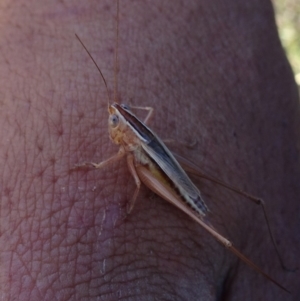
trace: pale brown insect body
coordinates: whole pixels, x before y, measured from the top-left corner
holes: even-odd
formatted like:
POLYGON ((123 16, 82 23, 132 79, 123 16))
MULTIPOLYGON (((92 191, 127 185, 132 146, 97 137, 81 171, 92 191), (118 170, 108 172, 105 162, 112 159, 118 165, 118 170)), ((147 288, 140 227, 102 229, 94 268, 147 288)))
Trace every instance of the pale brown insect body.
MULTIPOLYGON (((138 174, 142 166, 146 167, 152 173, 161 181, 167 183, 177 189, 178 193, 186 203, 204 217, 207 211, 207 207, 201 197, 199 190, 193 183, 176 160, 172 154, 161 140, 143 123, 131 112, 127 106, 115 104, 109 106, 109 131, 112 141, 117 144, 121 144, 125 154, 132 153, 133 166, 129 165, 131 172, 135 178, 135 171, 131 169, 134 166, 138 174)), ((147 117, 153 113, 151 109, 147 117)), ((129 159, 131 161, 131 155, 128 155, 129 159)), ((140 171, 140 176, 142 175, 140 171)))
MULTIPOLYGON (((170 151, 154 132, 149 129, 146 125, 151 117, 153 112, 152 107, 133 107, 133 109, 138 109, 147 110, 148 114, 144 121, 140 121, 132 112, 130 108, 125 105, 121 105, 116 102, 108 105, 109 117, 108 121, 109 133, 111 139, 115 144, 120 145, 119 152, 110 158, 97 164, 95 163, 84 164, 78 166, 83 166, 91 165, 96 168, 102 168, 107 165, 126 156, 129 170, 134 179, 136 184, 136 188, 132 198, 129 202, 127 208, 128 214, 132 211, 142 183, 162 198, 171 203, 184 212, 194 220, 213 236, 217 240, 221 243, 244 262, 282 289, 288 292, 288 290, 264 272, 256 265, 235 248, 230 241, 217 232, 207 219, 206 216, 208 209, 202 198, 199 190, 193 183, 170 151)), ((197 171, 197 167, 187 160, 177 156, 185 167, 185 169, 189 171, 243 195, 247 197, 256 203, 263 205, 263 201, 246 193, 219 180, 204 175, 197 171)), ((107 84, 101 71, 88 51, 79 38, 77 37, 97 67, 102 77, 108 92, 107 84)), ((117 88, 117 72, 115 72, 115 91, 117 88)), ((116 52, 115 67, 117 71, 117 54, 116 52)), ((118 39, 118 22, 117 24, 117 41, 118 39)), ((119 4, 117 0, 117 8, 119 4)))
MULTIPOLYGON (((122 158, 126 155, 129 170, 133 177, 137 186, 132 199, 128 202, 127 213, 132 211, 142 183, 162 198, 171 203, 184 212, 192 218, 221 243, 244 262, 282 289, 288 292, 284 287, 263 271, 234 247, 230 241, 218 233, 206 218, 206 214, 208 209, 201 196, 200 192, 190 179, 172 154, 165 145, 145 124, 151 116, 153 109, 148 107, 144 108, 140 107, 135 107, 139 109, 145 109, 150 111, 144 122, 140 121, 131 111, 126 105, 121 105, 115 103, 109 106, 109 118, 108 122, 110 138, 116 144, 120 145, 119 152, 110 158, 98 164, 94 163, 89 163, 94 167, 99 169, 113 162, 122 158)), ((251 196, 218 180, 207 177, 207 178, 248 197, 252 197, 251 196)), ((186 158, 183 163, 188 166, 195 175, 195 167, 186 158)))

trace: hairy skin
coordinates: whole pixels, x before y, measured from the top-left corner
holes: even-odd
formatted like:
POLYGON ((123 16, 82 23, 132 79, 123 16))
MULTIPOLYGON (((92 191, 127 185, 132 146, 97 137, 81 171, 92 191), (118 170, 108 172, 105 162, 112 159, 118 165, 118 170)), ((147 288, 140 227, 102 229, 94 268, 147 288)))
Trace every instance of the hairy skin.
MULTIPOLYGON (((99 64, 111 90, 113 90, 113 57, 116 8, 113 1, 57 1, 47 2, 31 0, 2 3, 1 16, 1 40, 0 155, 2 175, 0 186, 0 300, 284 300, 295 300, 299 294, 299 271, 289 272, 281 269, 270 241, 261 211, 239 196, 213 184, 195 178, 212 212, 210 221, 225 235, 234 241, 235 246, 293 293, 288 295, 240 262, 190 219, 145 188, 141 192, 132 214, 124 219, 126 204, 134 190, 134 182, 127 169, 125 160, 101 171, 69 171, 75 164, 85 161, 102 161, 117 152, 107 136, 107 99, 104 85, 96 69, 74 36, 76 31, 99 64)), ((161 137, 190 142, 196 139, 199 144, 190 150, 180 145, 175 150, 199 165, 205 171, 266 200, 274 233, 286 265, 296 269, 300 250, 299 231, 299 108, 297 91, 290 68, 279 43, 270 1, 217 1, 125 1, 121 3, 120 20, 120 54, 119 97, 121 102, 152 106, 156 109, 151 126, 161 137)))

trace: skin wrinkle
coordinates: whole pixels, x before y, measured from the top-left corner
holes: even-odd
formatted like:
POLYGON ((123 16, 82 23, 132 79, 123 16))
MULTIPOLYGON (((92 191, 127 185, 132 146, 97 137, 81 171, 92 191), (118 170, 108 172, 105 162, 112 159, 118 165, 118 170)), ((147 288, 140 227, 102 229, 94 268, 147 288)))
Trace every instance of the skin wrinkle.
MULTIPOLYGON (((287 296, 241 263, 183 214, 144 188, 131 215, 124 220, 124 208, 133 191, 134 183, 127 170, 125 160, 102 171, 68 171, 75 164, 84 161, 105 159, 117 151, 107 137, 107 103, 105 90, 98 73, 74 37, 74 32, 78 33, 93 54, 112 90, 115 5, 111 1, 48 3, 31 0, 25 3, 4 4, 1 22, 0 117, 0 159, 3 164, 0 186, 0 297, 4 300, 160 300, 210 300, 224 297, 221 284, 231 277, 224 288, 227 300, 276 299, 294 300, 297 295, 297 274, 282 271, 268 242, 265 225, 257 222, 260 211, 235 195, 203 181, 200 186, 212 212, 213 223, 223 233, 233 238, 234 244, 296 294, 287 296), (105 261, 105 273, 101 272, 105 261)), ((178 151, 200 165, 204 170, 248 191, 265 197, 276 239, 281 240, 280 251, 290 267, 296 265, 299 243, 293 229, 299 229, 299 223, 295 217, 300 210, 295 201, 299 195, 296 145, 298 113, 291 74, 282 53, 274 27, 271 7, 267 1, 233 1, 225 5, 221 2, 173 1, 171 8, 168 2, 138 1, 121 1, 120 22, 120 63, 119 94, 122 101, 140 105, 153 105, 156 110, 151 126, 161 137, 182 140, 188 135, 199 140, 195 150, 178 147, 178 151), (284 131, 280 120, 290 120, 284 131)))

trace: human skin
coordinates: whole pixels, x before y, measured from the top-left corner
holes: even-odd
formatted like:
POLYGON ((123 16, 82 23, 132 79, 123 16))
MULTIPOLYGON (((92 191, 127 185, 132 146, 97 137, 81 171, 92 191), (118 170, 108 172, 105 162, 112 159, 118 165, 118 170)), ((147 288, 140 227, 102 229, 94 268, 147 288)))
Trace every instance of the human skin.
MULTIPOLYGON (((107 98, 104 84, 95 67, 75 37, 75 32, 80 36, 101 68, 111 92, 114 84, 113 52, 115 41, 115 23, 116 9, 114 1, 73 1, 68 2, 27 0, 4 3, 0 12, 1 28, 0 158, 2 174, 0 190, 0 300, 280 300, 295 300, 299 294, 299 271, 286 271, 281 268, 270 240, 261 210, 243 198, 212 183, 194 178, 211 210, 210 221, 224 235, 232 240, 237 248, 293 293, 287 294, 242 263, 189 218, 146 188, 142 189, 132 213, 125 217, 126 204, 134 192, 134 184, 124 160, 103 170, 71 171, 75 164, 85 161, 99 162, 115 154, 118 148, 109 141, 107 130, 107 98)), ((119 63, 120 67, 118 93, 120 102, 156 108, 150 125, 159 136, 188 143, 197 140, 196 146, 188 148, 181 143, 169 147, 199 165, 203 171, 265 199, 270 221, 283 261, 291 269, 297 268, 299 250, 299 222, 299 108, 297 91, 290 68, 278 39, 271 5, 269 1, 210 1, 125 1, 120 2, 119 63)))

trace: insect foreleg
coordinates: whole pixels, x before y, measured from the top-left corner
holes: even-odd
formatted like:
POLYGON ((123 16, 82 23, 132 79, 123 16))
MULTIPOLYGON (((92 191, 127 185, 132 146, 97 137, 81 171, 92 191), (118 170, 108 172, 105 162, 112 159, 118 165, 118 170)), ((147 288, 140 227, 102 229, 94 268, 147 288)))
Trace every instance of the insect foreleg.
POLYGON ((154 112, 154 108, 150 107, 142 107, 138 106, 134 106, 130 108, 133 109, 144 110, 148 111, 148 113, 146 117, 143 122, 145 124, 147 124, 152 117, 154 112))
POLYGON ((103 168, 112 163, 119 160, 124 157, 125 153, 125 152, 123 148, 124 147, 120 147, 119 152, 115 155, 111 157, 106 160, 99 163, 89 162, 87 162, 80 164, 77 165, 73 168, 76 169, 88 167, 93 167, 97 169, 99 169, 103 168))

